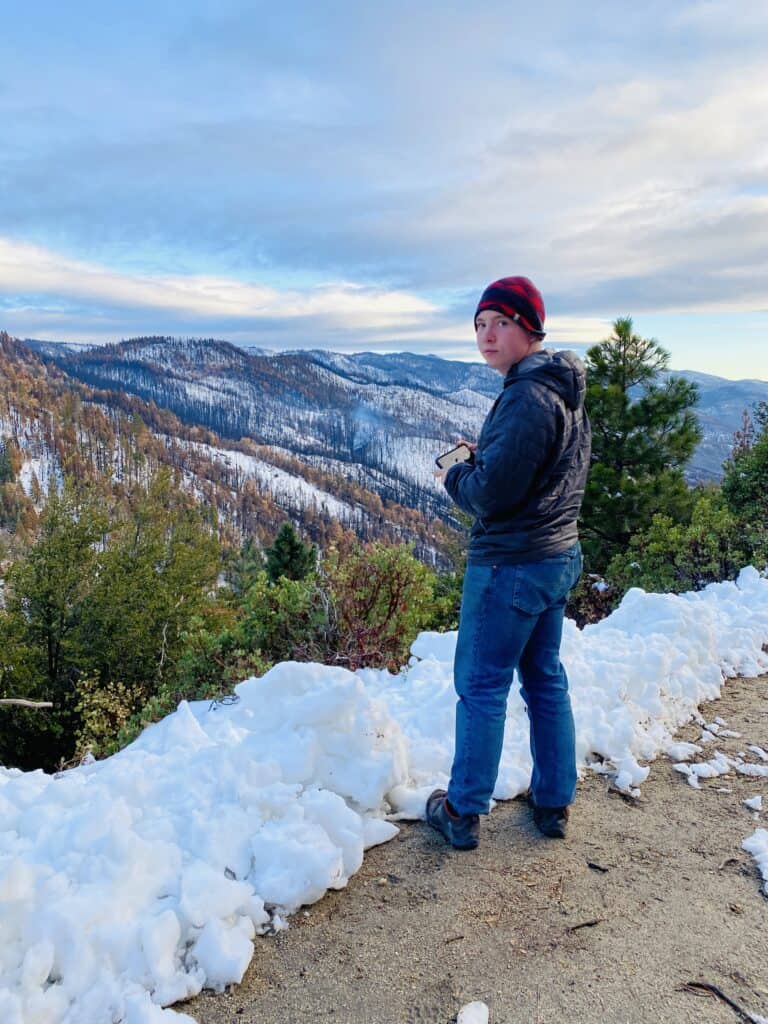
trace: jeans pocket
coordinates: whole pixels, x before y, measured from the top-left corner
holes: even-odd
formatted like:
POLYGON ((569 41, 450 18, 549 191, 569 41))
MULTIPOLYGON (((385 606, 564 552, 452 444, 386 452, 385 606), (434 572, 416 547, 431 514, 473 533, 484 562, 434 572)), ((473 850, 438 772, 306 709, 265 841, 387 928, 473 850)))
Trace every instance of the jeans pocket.
POLYGON ((580 560, 578 555, 570 553, 534 563, 527 563, 516 566, 515 583, 512 603, 516 609, 530 615, 539 615, 548 608, 563 601, 577 580, 580 570, 580 560))

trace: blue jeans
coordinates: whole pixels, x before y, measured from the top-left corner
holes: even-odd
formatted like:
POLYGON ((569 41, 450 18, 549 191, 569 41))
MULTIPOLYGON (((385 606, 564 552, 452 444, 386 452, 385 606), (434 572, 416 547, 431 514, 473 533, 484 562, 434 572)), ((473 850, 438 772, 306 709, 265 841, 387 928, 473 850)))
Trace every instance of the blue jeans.
POLYGON ((454 681, 457 694, 455 753, 448 793, 449 801, 459 814, 487 813, 496 781, 502 749, 507 699, 515 668, 519 672, 522 696, 528 711, 533 768, 530 793, 535 804, 544 807, 563 807, 573 802, 576 787, 575 734, 566 673, 559 656, 566 597, 581 575, 582 559, 578 543, 562 554, 536 562, 515 565, 467 565, 454 666, 454 681))

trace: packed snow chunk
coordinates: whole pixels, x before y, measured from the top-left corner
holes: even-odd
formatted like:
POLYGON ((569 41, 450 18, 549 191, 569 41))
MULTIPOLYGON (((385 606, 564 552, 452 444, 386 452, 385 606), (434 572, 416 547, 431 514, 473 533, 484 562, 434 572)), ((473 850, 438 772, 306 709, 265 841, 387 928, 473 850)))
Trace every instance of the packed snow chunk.
POLYGON ((329 888, 343 888, 349 878, 345 874, 343 852, 331 839, 322 826, 292 815, 280 821, 268 822, 252 839, 253 865, 248 878, 266 905, 279 908, 283 913, 290 914, 303 905, 313 903, 320 899, 329 888))
POLYGON ((364 820, 334 793, 316 788, 305 790, 300 799, 300 803, 304 810, 305 820, 314 823, 323 828, 331 841, 342 852, 343 880, 342 885, 346 885, 350 876, 357 872, 362 865, 364 850, 364 820))
POLYGON ((240 983, 253 955, 253 940, 255 932, 251 918, 241 916, 234 927, 225 927, 219 920, 209 920, 203 928, 191 951, 191 956, 196 960, 206 979, 206 986, 222 992, 227 984, 240 983))
POLYGON ((181 893, 178 907, 192 926, 201 927, 214 918, 228 918, 240 911, 253 895, 252 885, 229 878, 213 869, 206 863, 196 860, 184 869, 181 881, 181 893))
POLYGON ((459 1012, 456 1024, 488 1024, 489 1020, 489 1011, 488 1007, 484 1002, 478 1001, 473 1001, 462 1008, 459 1012))
MULTIPOLYGON (((152 1002, 149 993, 142 991, 135 991, 128 996, 119 1017, 106 1018, 108 1020, 119 1020, 120 1024, 197 1024, 196 1020, 187 1014, 170 1009, 164 1009, 152 1002)), ((81 1024, 100 1021, 104 1018, 86 1014, 77 1018, 76 1024, 81 1024)), ((70 1024, 69 1017, 63 1024, 70 1024)), ((72 1024, 76 1023, 73 1018, 72 1024)))
POLYGON ((746 748, 756 755, 763 761, 768 761, 768 754, 762 747, 755 745, 750 745, 746 748))
POLYGON ((19 856, 8 858, 4 856, 2 866, 2 874, 0 874, 0 899, 4 904, 14 902, 22 903, 34 897, 34 892, 38 874, 33 867, 19 856))
POLYGON ((400 829, 391 822, 373 817, 365 817, 363 824, 363 839, 364 849, 367 850, 375 846, 387 842, 399 833, 400 829))
POLYGON ((647 779, 650 770, 650 766, 640 766, 632 756, 627 756, 613 759, 617 769, 617 773, 614 782, 616 788, 633 796, 639 795, 639 789, 634 788, 647 779))
MULTIPOLYGON (((395 787, 389 794, 390 802, 395 812, 389 816, 391 820, 415 820, 426 819, 426 803, 429 796, 437 786, 430 784, 415 789, 405 786, 395 787)), ((441 788, 447 788, 449 776, 445 775, 440 780, 441 788)))
POLYGON ((6 988, 0 988, 0 1019, 5 1024, 25 1024, 22 1015, 22 1003, 19 997, 6 988))
POLYGON ((742 803, 748 808, 753 811, 760 812, 762 809, 762 795, 757 795, 751 798, 743 800, 742 803))
POLYGON ((743 841, 742 848, 751 854, 756 861, 764 882, 763 891, 768 897, 768 830, 763 828, 759 828, 749 837, 743 841))
POLYGON ((740 774, 748 777, 759 778, 763 777, 768 778, 768 764, 753 764, 740 761, 735 764, 736 771, 740 774))
POLYGON ((411 646, 410 650, 413 657, 420 660, 431 659, 440 662, 452 663, 455 655, 455 650, 458 633, 454 631, 444 633, 425 631, 418 636, 411 646))
POLYGON ((346 669, 314 664, 284 662, 275 666, 260 679, 253 678, 235 687, 241 701, 238 709, 248 727, 268 745, 270 756, 280 763, 285 779, 320 785, 351 801, 362 811, 380 811, 384 808, 386 792, 406 779, 408 758, 405 740, 383 701, 367 692, 362 680, 346 669), (306 751, 311 751, 311 763, 307 768, 306 751), (279 745, 274 738, 279 730, 282 741, 279 745))
POLYGON ((23 1024, 48 1024, 48 1022, 56 1022, 64 1019, 69 1006, 70 999, 60 985, 51 985, 27 995, 22 1004, 22 1018, 23 1024))
POLYGON ((690 759, 703 749, 697 744, 683 741, 671 741, 663 748, 663 752, 674 760, 679 762, 692 760, 690 759))
POLYGON ((673 769, 685 775, 687 781, 692 788, 701 789, 701 788, 697 774, 691 770, 691 766, 689 764, 682 762, 673 765, 673 769))
POLYGON ((147 753, 162 755, 181 747, 191 752, 214 745, 212 741, 198 722, 193 714, 187 701, 182 701, 175 712, 158 722, 150 725, 143 732, 137 743, 141 750, 147 753))
POLYGON ((181 943, 182 931, 178 916, 170 909, 146 921, 141 930, 141 945, 146 961, 147 974, 152 992, 153 1000, 160 1005, 167 1005, 200 993, 205 978, 201 971, 186 972, 182 966, 179 948, 181 943))
POLYGON ((55 960, 55 947, 50 941, 43 939, 30 947, 25 953, 21 969, 21 985, 23 990, 28 991, 43 987, 52 973, 55 960))
POLYGON ((697 780, 715 778, 730 773, 735 762, 721 753, 717 751, 712 759, 706 762, 688 764, 684 763, 673 764, 673 768, 686 776, 689 784, 696 788, 700 788, 697 780))

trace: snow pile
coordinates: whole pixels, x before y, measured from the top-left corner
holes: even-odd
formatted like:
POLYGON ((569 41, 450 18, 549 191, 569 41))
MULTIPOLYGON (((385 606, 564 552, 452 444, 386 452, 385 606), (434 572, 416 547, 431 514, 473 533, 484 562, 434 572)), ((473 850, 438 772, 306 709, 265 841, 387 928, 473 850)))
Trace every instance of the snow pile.
POLYGON ((283 926, 282 916, 320 898, 328 888, 342 888, 361 864, 365 848, 393 837, 398 828, 383 819, 386 792, 405 778, 404 744, 396 726, 354 675, 342 669, 283 663, 263 677, 239 685, 239 704, 209 710, 207 703, 193 710, 186 704, 114 757, 54 776, 0 770, 0 810, 5 831, 0 834, 0 1019, 5 1024, 100 1024, 111 1019, 139 1024, 162 1019, 158 1007, 240 979, 252 957, 254 933, 283 926))
MULTIPOLYGON (((646 779, 649 769, 638 762, 655 758, 660 752, 698 750, 695 745, 675 743, 673 732, 696 715, 699 703, 719 697, 724 676, 756 675, 768 670, 768 656, 761 648, 768 635, 768 583, 753 569, 745 569, 736 582, 714 584, 700 592, 677 595, 648 594, 633 588, 611 616, 580 631, 570 619, 565 622, 561 655, 568 672, 577 736, 577 757, 580 765, 614 775, 616 787, 631 793, 646 779)), ((408 740, 411 781, 418 791, 399 790, 390 795, 402 817, 417 816, 427 789, 436 781, 446 784, 452 758, 454 705, 452 666, 456 634, 422 634, 411 648, 414 656, 408 672, 395 677, 369 672, 368 685, 378 684, 392 715, 398 720, 408 740)), ((513 686, 509 696, 504 747, 495 794, 498 799, 511 799, 527 789, 530 777, 527 716, 518 688, 513 686)), ((757 765, 744 770, 751 774, 757 765)))
MULTIPOLYGON (((313 664, 284 663, 237 686, 237 703, 185 704, 114 757, 53 776, 0 770, 0 1020, 5 1024, 154 1024, 179 1017, 160 1008, 198 992, 204 984, 216 988, 240 980, 253 953, 253 936, 285 926, 284 917, 345 883, 360 866, 365 848, 391 838, 398 830, 386 817, 422 817, 426 793, 447 780, 452 757, 454 705, 452 666, 456 635, 427 633, 416 640, 410 665, 397 675, 370 670, 357 673, 313 664)), ((674 744, 673 730, 696 714, 699 702, 718 697, 724 676, 768 671, 768 582, 746 569, 735 583, 717 584, 696 595, 648 595, 634 589, 611 617, 582 631, 567 622, 562 651, 571 681, 580 768, 613 773, 617 787, 634 790, 649 772, 641 763, 668 749, 682 759, 701 749, 699 744, 674 744)), ((527 789, 530 769, 526 712, 516 686, 511 692, 504 750, 496 796, 509 799, 527 789)), ((768 858, 765 829, 750 838, 756 857, 768 858)))

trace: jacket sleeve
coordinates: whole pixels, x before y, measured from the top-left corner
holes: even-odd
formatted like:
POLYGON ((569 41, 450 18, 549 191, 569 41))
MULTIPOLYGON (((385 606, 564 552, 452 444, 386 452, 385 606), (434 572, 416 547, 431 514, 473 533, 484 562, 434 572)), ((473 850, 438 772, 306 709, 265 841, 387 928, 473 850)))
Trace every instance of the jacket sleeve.
POLYGON ((481 518, 507 517, 527 501, 556 440, 556 419, 553 411, 546 401, 521 391, 503 393, 472 466, 464 462, 450 468, 444 479, 444 486, 455 503, 464 511, 481 518))

